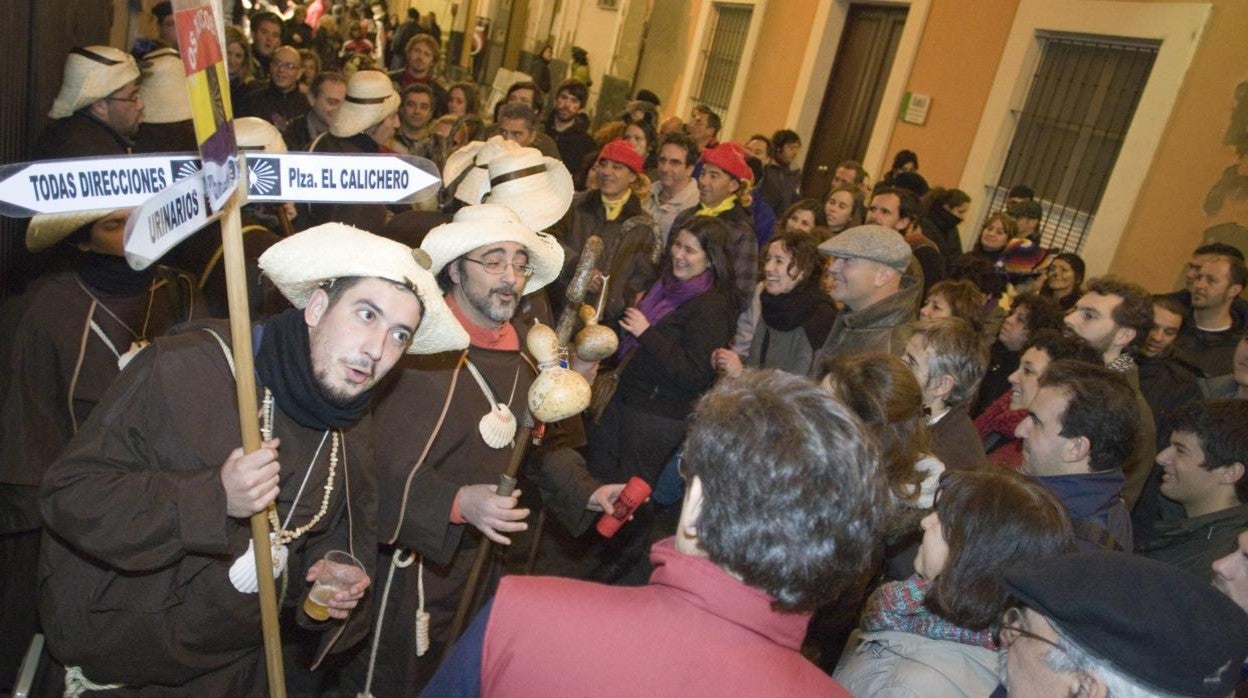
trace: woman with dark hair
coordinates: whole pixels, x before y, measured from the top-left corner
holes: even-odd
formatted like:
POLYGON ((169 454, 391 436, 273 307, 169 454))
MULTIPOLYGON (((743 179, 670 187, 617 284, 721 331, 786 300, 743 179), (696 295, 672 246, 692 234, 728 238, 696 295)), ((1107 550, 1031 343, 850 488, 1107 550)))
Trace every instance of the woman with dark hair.
POLYGON ((891 183, 893 178, 904 172, 917 172, 919 165, 917 154, 913 151, 904 149, 897 152, 893 161, 892 166, 882 179, 886 183, 891 183))
POLYGON ((1071 310, 1081 295, 1087 267, 1081 257, 1073 253, 1063 252, 1056 255, 1047 269, 1046 276, 1039 293, 1054 300, 1062 310, 1071 310))
POLYGON ((934 187, 921 199, 926 213, 925 217, 931 224, 923 226, 924 233, 936 244, 947 265, 962 253, 962 244, 957 226, 963 221, 969 209, 971 199, 969 195, 960 189, 946 189, 942 187, 934 187))
POLYGON ((625 125, 621 133, 621 137, 628 141, 641 156, 643 160, 645 173, 653 182, 657 177, 657 157, 656 153, 657 135, 652 125, 644 119, 629 121, 625 121, 625 125))
POLYGON ((1005 570, 1018 563, 1040 560, 1073 551, 1072 528, 1060 502, 1042 486, 1009 471, 989 470, 949 472, 942 478, 933 511, 922 520, 923 540, 914 561, 916 576, 881 586, 868 600, 860 628, 834 675, 853 695, 870 696, 936 695, 977 697, 990 695, 999 683, 996 633, 1010 598, 1003 584, 1005 570))
POLYGON ((780 227, 776 234, 789 233, 800 233, 809 234, 816 226, 825 226, 824 208, 817 200, 807 198, 796 201, 787 209, 779 219, 780 227))
POLYGON ((832 189, 825 200, 824 209, 824 215, 827 227, 833 236, 848 228, 863 224, 866 212, 863 194, 860 188, 852 186, 840 186, 832 189))
POLYGON ((837 315, 836 307, 820 287, 821 258, 813 238, 804 233, 785 232, 773 238, 764 250, 763 277, 751 306, 738 321, 738 335, 733 346, 747 345, 748 353, 743 356, 728 348, 717 348, 711 355, 711 362, 716 370, 730 376, 738 376, 745 366, 756 368, 775 368, 799 375, 808 375, 816 350, 823 344, 837 315), (741 335, 747 326, 751 335, 748 343, 741 335))
POLYGON ((1007 214, 999 212, 990 215, 985 221, 977 240, 969 254, 983 257, 994 263, 998 260, 1004 251, 1008 242, 1018 236, 1019 232, 1017 222, 1007 214))
MULTIPOLYGON (((697 399, 714 385, 715 373, 707 358, 715 348, 728 345, 738 311, 732 255, 727 226, 716 217, 697 216, 672 234, 662 262, 660 275, 635 307, 626 308, 619 322, 620 346, 611 363, 619 377, 618 388, 588 435, 588 471, 601 482, 624 482, 636 475, 654 486, 662 469, 684 438, 688 417, 697 399)), ((645 579, 645 553, 650 510, 644 507, 637 513, 637 525, 630 524, 585 562, 596 568, 579 570, 582 576, 608 582, 629 578, 645 579)))
POLYGON ((447 91, 447 112, 456 116, 479 116, 480 108, 480 101, 479 92, 475 84, 468 82, 459 82, 452 85, 447 91))

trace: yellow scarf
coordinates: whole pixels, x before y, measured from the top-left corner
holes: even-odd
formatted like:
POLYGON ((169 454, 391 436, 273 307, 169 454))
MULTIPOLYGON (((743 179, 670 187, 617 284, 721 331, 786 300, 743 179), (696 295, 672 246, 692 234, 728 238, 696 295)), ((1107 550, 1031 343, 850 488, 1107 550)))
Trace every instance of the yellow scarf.
POLYGON ((738 197, 734 193, 715 206, 709 207, 700 203, 699 210, 694 214, 697 216, 717 216, 731 209, 736 203, 738 197))
POLYGON ((632 194, 631 190, 626 190, 625 194, 616 201, 609 200, 604 196, 600 195, 604 208, 606 221, 610 222, 616 220, 620 214, 624 206, 632 194))

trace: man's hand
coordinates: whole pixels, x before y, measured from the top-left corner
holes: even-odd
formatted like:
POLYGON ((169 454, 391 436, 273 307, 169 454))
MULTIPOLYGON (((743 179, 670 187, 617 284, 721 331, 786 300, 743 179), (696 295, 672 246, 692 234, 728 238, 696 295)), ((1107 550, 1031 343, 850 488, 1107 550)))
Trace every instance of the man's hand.
POLYGON ((599 369, 599 362, 591 362, 581 359, 573 349, 572 353, 569 360, 569 368, 580 375, 592 386, 599 369))
POLYGON ((510 540, 501 533, 513 533, 527 530, 527 524, 522 521, 530 514, 529 509, 516 509, 522 491, 516 490, 509 496, 501 496, 496 494, 497 485, 465 485, 458 490, 459 513, 469 523, 476 527, 489 539, 499 544, 510 545, 510 540))
POLYGON ((591 495, 586 505, 586 509, 592 511, 608 512, 613 511, 615 502, 626 485, 621 483, 604 485, 596 489, 591 495))
POLYGON ((262 443, 261 448, 246 455, 241 447, 233 450, 221 468, 220 475, 227 499, 227 515, 237 518, 246 518, 263 510, 277 498, 280 467, 277 458, 281 439, 273 439, 262 443))
MULTIPOLYGON (((330 617, 341 620, 345 620, 363 597, 367 588, 371 585, 371 578, 361 572, 361 578, 345 590, 336 591, 327 604, 328 612, 330 617)), ((331 565, 338 567, 346 567, 329 561, 322 559, 312 565, 305 578, 307 582, 314 582, 320 575, 324 566, 331 565)))

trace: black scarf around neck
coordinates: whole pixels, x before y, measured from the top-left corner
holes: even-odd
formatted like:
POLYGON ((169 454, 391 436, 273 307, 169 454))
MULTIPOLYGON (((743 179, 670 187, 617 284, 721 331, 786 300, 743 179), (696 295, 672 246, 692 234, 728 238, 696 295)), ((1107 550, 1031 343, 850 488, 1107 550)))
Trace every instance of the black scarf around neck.
POLYGON ((255 364, 257 374, 262 384, 272 392, 277 405, 286 415, 302 426, 314 429, 344 428, 358 421, 371 402, 371 389, 345 404, 340 404, 328 397, 316 378, 311 363, 309 332, 301 309, 289 309, 265 322, 258 335, 255 364))
POLYGON ((802 282, 788 293, 773 295, 764 290, 760 295, 762 320, 767 326, 781 332, 787 332, 803 326, 813 346, 820 346, 830 330, 836 315, 835 308, 822 292, 817 279, 809 278, 802 282))
POLYGON ((141 271, 133 270, 123 257, 95 252, 83 251, 74 258, 74 269, 87 287, 101 295, 115 297, 129 297, 147 293, 157 271, 157 265, 152 265, 141 271))

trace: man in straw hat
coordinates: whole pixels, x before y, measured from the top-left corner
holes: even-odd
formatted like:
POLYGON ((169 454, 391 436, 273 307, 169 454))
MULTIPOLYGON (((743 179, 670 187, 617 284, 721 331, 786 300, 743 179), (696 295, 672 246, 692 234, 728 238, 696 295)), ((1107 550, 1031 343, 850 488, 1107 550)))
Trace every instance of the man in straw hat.
POLYGON ((135 60, 130 54, 108 46, 89 46, 72 48, 66 60, 62 85, 48 115, 54 120, 42 133, 32 150, 35 160, 121 154, 130 153, 133 139, 143 119, 144 103, 139 91, 140 70, 135 60))
POLYGON ((146 54, 141 63, 142 78, 139 93, 145 106, 143 120, 134 139, 134 153, 193 152, 198 149, 198 140, 195 134, 185 72, 178 50, 170 48, 161 48, 146 54))
POLYGON ((435 281, 412 249, 342 224, 326 224, 282 240, 259 260, 262 269, 294 307, 253 329, 262 447, 245 455, 239 445, 234 367, 227 326, 219 322, 191 327, 156 342, 137 356, 43 479, 41 509, 47 529, 40 572, 40 611, 50 655, 65 670, 67 689, 113 687, 206 696, 264 695, 267 691, 256 590, 261 582, 279 585, 280 613, 288 641, 318 643, 311 664, 364 638, 371 614, 353 610, 370 584, 364 577, 328 601, 328 620, 315 622, 298 611, 310 585, 327 563, 320 560, 330 549, 352 552, 370 572, 376 543, 375 510, 377 493, 365 414, 373 399, 373 388, 404 353, 437 353, 463 347, 468 339, 442 300, 435 281), (248 518, 273 503, 273 527, 275 570, 255 570, 248 518))
POLYGON ((37 492, 45 471, 85 421, 120 371, 120 364, 139 348, 174 325, 206 314, 191 277, 166 267, 153 265, 142 271, 133 271, 123 257, 122 240, 129 210, 57 214, 36 217, 28 230, 27 245, 33 253, 61 245, 69 268, 44 275, 12 304, 19 310, 0 327, 7 348, 0 383, 0 506, 6 513, 0 520, 0 620, 0 687, 9 685, 31 636, 36 632, 36 573, 41 529, 37 492))
MULTIPOLYGON (((406 359, 393 385, 374 411, 374 436, 381 482, 380 537, 384 544, 378 565, 392 581, 374 596, 380 626, 371 657, 369 649, 361 647, 346 674, 351 690, 368 689, 377 696, 414 694, 431 676, 447 643, 451 622, 462 596, 475 592, 467 587, 477 550, 486 540, 507 545, 512 534, 526 530, 529 509, 518 508, 519 490, 507 496, 496 494, 496 485, 518 446, 516 431, 527 422, 527 393, 536 376, 535 361, 523 347, 535 315, 544 315, 539 291, 555 279, 562 269, 563 251, 553 237, 531 230, 511 209, 493 203, 462 208, 451 222, 434 228, 423 241, 452 312, 471 336, 468 352, 406 359), (429 613, 429 651, 420 651, 418 611, 429 613)), ((570 528, 584 531, 595 517, 589 508, 610 507, 622 486, 601 485, 586 473, 571 433, 548 429, 530 475, 561 483, 545 501, 551 512, 570 528)), ((495 579, 498 571, 492 564, 481 583, 495 579)))
MULTIPOLYGON (((386 74, 375 70, 362 70, 349 77, 345 99, 327 133, 316 139, 308 148, 313 152, 340 153, 376 153, 391 152, 384 146, 393 136, 399 126, 398 110, 400 106, 400 98, 386 74)), ((301 208, 303 226, 309 226, 331 221, 340 221, 368 230, 380 230, 385 223, 388 213, 384 204, 316 204, 301 208)))
MULTIPOLYGON (((643 203, 648 197, 649 180, 644 173, 644 160, 628 141, 618 138, 603 146, 598 156, 596 181, 590 182, 591 188, 575 195, 571 207, 559 225, 558 235, 567 255, 559 287, 566 287, 572 277, 586 241, 592 235, 601 236, 603 249, 590 290, 596 295, 602 291, 603 274, 610 275, 602 320, 614 321, 646 291, 658 276, 658 261, 664 245, 657 223, 644 209, 643 203)), ((512 167, 519 170, 525 165, 517 161, 512 167)), ((563 305, 561 297, 556 304, 563 305)))
POLYGON ((753 217, 747 208, 750 204, 754 173, 746 162, 744 149, 739 144, 724 142, 702 149, 698 178, 699 204, 678 214, 671 228, 672 232, 679 231, 694 216, 715 216, 728 225, 730 247, 733 251, 733 263, 736 275, 736 287, 739 299, 747 299, 753 296, 758 277, 758 244, 753 225, 753 217))

